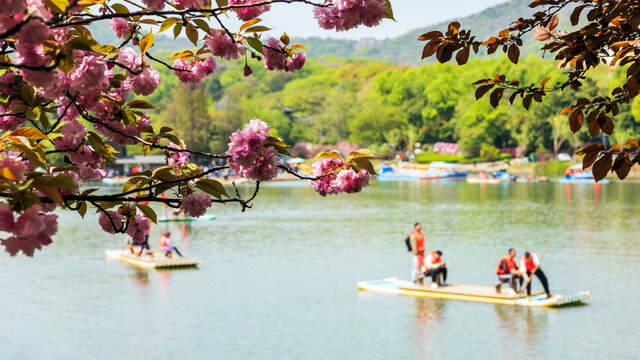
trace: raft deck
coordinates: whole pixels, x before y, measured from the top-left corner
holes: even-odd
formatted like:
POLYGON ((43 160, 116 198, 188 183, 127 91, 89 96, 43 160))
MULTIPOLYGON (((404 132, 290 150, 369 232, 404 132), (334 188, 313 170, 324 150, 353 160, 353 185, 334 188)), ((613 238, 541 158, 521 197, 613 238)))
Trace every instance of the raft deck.
POLYGON ((162 269, 184 267, 194 267, 198 265, 200 260, 196 258, 188 258, 180 257, 176 255, 172 257, 166 257, 163 251, 158 251, 152 252, 153 256, 146 254, 142 256, 137 256, 130 253, 128 249, 111 249, 109 250, 105 250, 105 256, 108 258, 117 260, 141 267, 150 268, 162 269))
POLYGON ((205 221, 209 221, 214 220, 216 219, 216 215, 204 215, 203 217, 197 218, 186 217, 184 218, 160 218, 159 217, 158 222, 184 222, 205 221))
POLYGON ((480 302, 509 305, 547 307, 554 307, 583 302, 591 297, 591 293, 587 291, 577 293, 569 295, 552 295, 551 299, 541 292, 532 292, 531 301, 528 300, 526 296, 511 296, 505 292, 499 293, 496 292, 495 287, 491 286, 464 284, 452 284, 432 289, 429 284, 423 285, 416 285, 411 282, 397 278, 387 278, 387 279, 359 282, 358 285, 359 290, 415 296, 480 302))

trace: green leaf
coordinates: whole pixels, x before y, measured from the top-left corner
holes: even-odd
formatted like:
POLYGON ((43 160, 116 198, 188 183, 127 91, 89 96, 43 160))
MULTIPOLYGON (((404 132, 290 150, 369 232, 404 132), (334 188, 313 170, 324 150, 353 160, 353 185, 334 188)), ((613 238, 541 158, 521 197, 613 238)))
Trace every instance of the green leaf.
POLYGON ((248 33, 251 33, 262 32, 271 30, 272 29, 265 26, 261 26, 261 25, 259 26, 253 26, 246 29, 247 34, 248 33))
POLYGON ((158 32, 160 32, 159 33, 164 31, 176 24, 179 20, 178 18, 166 18, 162 23, 158 32))
POLYGON ((193 19, 193 23, 195 23, 199 28, 203 30, 207 33, 209 34, 211 31, 209 26, 207 22, 202 19, 193 19))
POLYGON ((375 156, 370 149, 360 149, 359 150, 352 152, 349 154, 355 158, 375 158, 375 156))
POLYGON ((24 85, 21 90, 22 94, 22 98, 29 104, 32 105, 35 103, 36 95, 35 89, 32 86, 24 85))
POLYGON ((257 38, 251 37, 247 37, 245 38, 248 44, 254 49, 260 53, 263 54, 263 44, 257 38))
POLYGON ((183 26, 182 22, 177 22, 173 29, 174 39, 176 39, 180 34, 183 27, 183 26))
POLYGON ((211 195, 219 199, 221 199, 223 195, 228 198, 229 196, 226 191, 224 187, 219 181, 212 179, 203 179, 196 182, 195 186, 206 193, 211 195))
POLYGON ((336 151, 331 151, 329 152, 322 152, 317 154, 314 158, 314 159, 329 158, 341 158, 341 154, 336 151))
POLYGON ((135 188, 142 187, 148 183, 148 178, 141 176, 136 176, 127 180, 123 186, 122 192, 126 192, 130 190, 135 187, 135 188), (143 186, 138 186, 141 185, 143 186))
POLYGON ((137 204, 137 207, 153 222, 157 224, 157 215, 154 210, 150 207, 146 205, 141 204, 137 204))
POLYGON ((158 108, 144 100, 133 100, 126 105, 131 108, 148 109, 156 109, 158 108))
POLYGON ((361 157, 356 157, 358 158, 353 158, 352 161, 357 164, 360 168, 364 168, 369 174, 374 175, 378 175, 375 171, 375 169, 372 164, 367 158, 361 157))
POLYGON ((153 33, 151 32, 147 34, 140 40, 139 45, 140 50, 142 54, 145 54, 151 47, 154 43, 155 39, 153 33))
POLYGON ((228 6, 228 0, 216 0, 216 2, 219 8, 220 7, 224 7, 228 6))
POLYGON ((197 46, 198 38, 198 32, 195 26, 191 23, 187 23, 185 30, 187 37, 193 44, 197 46))
POLYGON ((59 189, 77 189, 78 187, 68 176, 62 175, 57 175, 53 177, 49 176, 39 176, 34 178, 33 181, 34 185, 40 185, 47 186, 59 189))
POLYGON ((117 3, 110 6, 115 11, 120 14, 126 14, 130 12, 127 8, 127 7, 121 4, 117 3))
POLYGON ((385 18, 387 18, 396 21, 394 17, 392 6, 390 0, 386 0, 386 5, 388 9, 388 10, 385 14, 385 18))

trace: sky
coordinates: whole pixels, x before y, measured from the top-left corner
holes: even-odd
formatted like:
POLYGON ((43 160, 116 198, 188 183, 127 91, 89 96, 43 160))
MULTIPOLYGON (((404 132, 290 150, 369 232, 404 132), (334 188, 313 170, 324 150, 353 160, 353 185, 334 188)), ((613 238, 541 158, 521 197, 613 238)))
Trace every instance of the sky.
MULTIPOLYGON (((321 29, 314 18, 311 6, 302 4, 273 4, 271 10, 266 14, 262 16, 265 25, 274 29, 274 33, 281 33, 286 31, 291 37, 326 37, 346 39, 374 38, 379 39, 393 38, 413 30, 448 20, 473 14, 500 3, 506 0, 391 0, 396 21, 385 19, 379 26, 372 28, 362 27, 344 32, 329 31, 321 29)), ((240 26, 235 21, 235 15, 225 23, 233 23, 232 28, 240 26)))

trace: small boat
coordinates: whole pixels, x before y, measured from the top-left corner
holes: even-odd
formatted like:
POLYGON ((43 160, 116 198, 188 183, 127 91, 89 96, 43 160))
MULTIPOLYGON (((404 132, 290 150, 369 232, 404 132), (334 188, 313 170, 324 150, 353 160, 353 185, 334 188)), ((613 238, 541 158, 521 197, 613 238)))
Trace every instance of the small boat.
MULTIPOLYGON (((582 170, 582 164, 576 164, 569 167, 565 170, 565 177, 559 179, 559 182, 565 184, 595 184, 596 182, 592 172, 587 170, 582 170)), ((600 184, 609 182, 609 180, 604 179, 597 182, 600 184)))
POLYGON ((543 292, 532 292, 531 301, 528 300, 526 296, 512 296, 503 292, 498 293, 495 286, 474 285, 464 284, 452 284, 435 288, 422 285, 416 285, 411 282, 397 278, 392 277, 380 280, 358 282, 358 286, 359 290, 412 296, 480 302, 518 306, 541 307, 557 307, 572 304, 580 303, 591 298, 591 292, 585 291, 568 295, 552 295, 549 299, 543 292))
POLYGON ((467 172, 461 171, 464 167, 461 165, 443 162, 432 162, 429 166, 428 170, 422 174, 418 175, 419 178, 424 179, 444 179, 459 178, 463 178, 467 177, 467 172))
POLYGON ((125 248, 126 249, 117 249, 105 250, 105 254, 106 258, 117 260, 137 266, 147 268, 153 268, 160 269, 184 267, 194 267, 199 264, 200 260, 196 258, 186 258, 177 256, 171 257, 166 257, 163 250, 150 252, 154 255, 153 256, 148 253, 141 256, 132 255, 129 250, 125 248))
POLYGON ((183 218, 160 218, 159 217, 158 222, 168 223, 166 222, 184 222, 205 221, 210 221, 216 219, 216 215, 211 214, 213 215, 204 215, 198 218, 187 217, 183 218))
POLYGON ((516 182, 517 176, 510 174, 505 171, 500 171, 487 175, 482 172, 476 177, 468 177, 467 180, 468 183, 494 184, 503 183, 516 182))

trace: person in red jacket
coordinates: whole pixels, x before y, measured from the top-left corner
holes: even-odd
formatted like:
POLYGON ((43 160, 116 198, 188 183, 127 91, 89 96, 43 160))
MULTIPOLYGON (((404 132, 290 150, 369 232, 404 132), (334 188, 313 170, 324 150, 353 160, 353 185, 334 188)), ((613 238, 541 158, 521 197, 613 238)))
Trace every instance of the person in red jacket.
POLYGON ((413 256, 413 260, 412 277, 414 284, 423 283, 423 278, 421 269, 423 264, 425 249, 425 240, 424 236, 421 232, 421 227, 420 223, 415 223, 414 230, 410 236, 410 241, 411 249, 413 256))
POLYGON ((509 282, 511 289, 516 293, 518 292, 516 284, 517 280, 522 287, 523 279, 522 275, 518 268, 515 262, 516 250, 512 248, 510 248, 507 255, 504 255, 500 260, 495 271, 498 277, 501 282, 509 282))
POLYGON ((524 278, 527 283, 526 289, 527 291, 527 297, 530 301, 531 289, 531 282, 530 278, 534 273, 541 282, 548 298, 552 297, 551 296, 549 289, 547 278, 540 268, 540 264, 539 260, 537 256, 534 252, 525 252, 525 254, 520 258, 519 263, 519 269, 524 278))
POLYGON ((431 287, 436 288, 439 286, 446 286, 447 274, 447 269, 445 264, 442 259, 442 252, 439 250, 432 250, 425 256, 424 263, 422 269, 425 276, 430 276, 432 279, 432 283, 431 287), (438 275, 442 274, 441 283, 438 279, 438 275))

